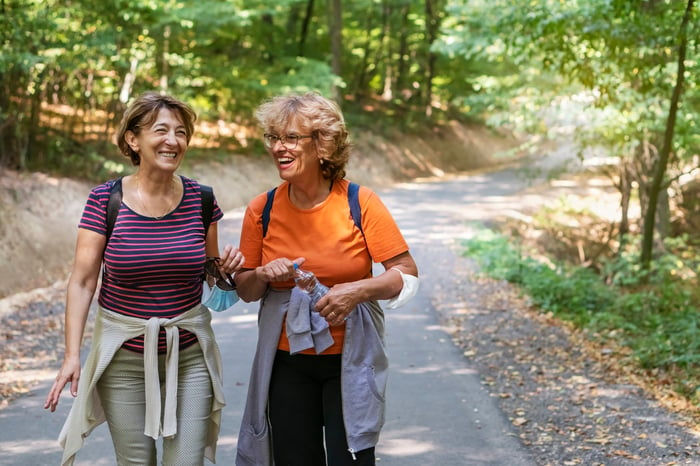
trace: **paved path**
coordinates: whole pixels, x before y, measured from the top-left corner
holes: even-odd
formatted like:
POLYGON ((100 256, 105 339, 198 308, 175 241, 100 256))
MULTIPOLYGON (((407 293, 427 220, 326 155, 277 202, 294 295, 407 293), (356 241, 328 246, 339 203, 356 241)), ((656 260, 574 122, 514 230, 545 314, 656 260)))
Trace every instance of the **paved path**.
MULTIPOLYGON (((421 290, 414 300, 402 308, 387 313, 387 341, 391 366, 386 424, 377 448, 378 464, 384 466, 446 466, 459 465, 528 466, 536 464, 515 438, 511 425, 482 386, 479 375, 453 344, 438 322, 432 299, 435 289, 448 289, 460 277, 449 276, 450 267, 440 267, 462 259, 455 252, 456 241, 472 234, 467 221, 484 220, 496 210, 502 212, 522 184, 515 170, 456 178, 448 181, 405 184, 379 193, 395 215, 411 246, 422 276, 421 290)), ((55 440, 71 403, 70 396, 64 396, 57 413, 51 414, 41 408, 49 386, 48 381, 0 412, 0 465, 35 466, 59 464, 60 452, 55 440)), ((218 451, 218 464, 230 466, 234 462, 237 435, 256 334, 256 304, 241 303, 225 313, 215 315, 214 326, 224 359, 226 405, 218 451)), ((94 431, 77 457, 77 466, 113 465, 112 448, 107 429, 103 424, 94 431)), ((237 242, 242 210, 228 212, 220 227, 223 242, 237 242)))

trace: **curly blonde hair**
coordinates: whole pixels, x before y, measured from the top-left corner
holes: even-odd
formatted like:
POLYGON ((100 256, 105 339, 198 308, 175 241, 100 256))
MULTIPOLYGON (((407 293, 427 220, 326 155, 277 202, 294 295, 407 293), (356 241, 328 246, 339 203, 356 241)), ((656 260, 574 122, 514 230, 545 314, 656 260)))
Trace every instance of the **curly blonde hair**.
POLYGON ((278 134, 286 129, 292 121, 297 120, 303 128, 311 134, 313 143, 322 163, 321 170, 324 178, 334 180, 344 179, 346 173, 345 168, 349 159, 351 146, 349 140, 344 118, 340 107, 333 101, 315 92, 310 92, 303 94, 292 94, 277 96, 263 103, 257 108, 255 115, 264 132, 278 134))

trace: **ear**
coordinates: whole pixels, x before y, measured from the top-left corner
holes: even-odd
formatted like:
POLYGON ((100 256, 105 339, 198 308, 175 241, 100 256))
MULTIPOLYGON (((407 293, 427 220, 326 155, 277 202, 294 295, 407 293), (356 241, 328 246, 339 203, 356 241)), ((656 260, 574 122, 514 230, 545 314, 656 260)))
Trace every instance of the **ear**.
POLYGON ((125 140, 132 150, 137 153, 139 152, 139 148, 138 139, 133 131, 129 130, 127 131, 126 131, 124 136, 125 140))

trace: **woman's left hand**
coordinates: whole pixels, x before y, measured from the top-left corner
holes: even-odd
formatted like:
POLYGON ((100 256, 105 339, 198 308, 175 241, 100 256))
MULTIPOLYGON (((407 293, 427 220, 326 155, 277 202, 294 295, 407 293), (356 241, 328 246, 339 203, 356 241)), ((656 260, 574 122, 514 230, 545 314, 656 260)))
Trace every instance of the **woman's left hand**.
POLYGON ((245 258, 238 248, 236 248, 230 245, 226 245, 221 256, 220 257, 219 266, 222 271, 228 274, 232 274, 241 269, 245 262, 245 258))
POLYGON ((413 259, 408 251, 381 263, 385 268, 385 272, 377 276, 352 282, 336 284, 330 290, 316 305, 316 309, 319 313, 331 326, 343 324, 346 319, 359 303, 371 300, 383 300, 395 297, 401 292, 403 285, 403 279, 397 269, 414 276, 418 275, 417 268, 413 259))
POLYGON ((327 294, 318 301, 316 309, 322 317, 324 317, 330 326, 342 325, 353 310, 360 301, 358 301, 358 291, 353 283, 344 283, 333 286, 327 294))

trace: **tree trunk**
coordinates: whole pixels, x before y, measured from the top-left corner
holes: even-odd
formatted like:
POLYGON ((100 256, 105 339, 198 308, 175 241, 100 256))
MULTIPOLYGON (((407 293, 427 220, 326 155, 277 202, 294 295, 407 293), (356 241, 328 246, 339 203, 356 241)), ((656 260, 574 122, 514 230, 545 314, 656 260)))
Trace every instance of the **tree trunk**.
MULTIPOLYGON (((37 139, 39 132, 39 124, 41 108, 41 92, 34 92, 30 99, 30 116, 27 122, 22 135, 23 143, 21 148, 19 166, 20 170, 26 169, 30 160, 36 162, 37 158, 32 156, 36 153, 35 148, 37 139)), ((36 75, 36 87, 40 88, 43 81, 44 72, 36 75)))
POLYGON ((285 55, 291 55, 295 53, 299 56, 303 53, 303 48, 304 44, 300 42, 298 27, 301 19, 301 5, 297 3, 290 5, 285 28, 286 33, 286 37, 284 41, 285 47, 285 55), (295 46, 297 48, 296 52, 292 51, 295 46))
POLYGON ((388 0, 382 0, 382 25, 381 32, 378 44, 376 63, 381 63, 381 67, 379 67, 379 72, 383 75, 382 80, 384 84, 382 90, 382 98, 387 101, 391 98, 390 93, 391 91, 390 86, 387 91, 387 77, 392 72, 387 68, 391 66, 390 59, 391 61, 391 6, 388 0))
POLYGON ((620 201, 621 215, 619 231, 619 237, 620 249, 617 253, 621 253, 624 249, 626 242, 626 236, 629 232, 629 211, 633 181, 630 167, 627 161, 622 157, 620 165, 620 179, 618 187, 621 196, 620 201))
POLYGON ((119 99, 123 104, 127 103, 130 97, 133 84, 136 78, 136 73, 138 66, 138 58, 132 58, 129 72, 126 75, 120 93, 119 99))
POLYGON ((363 57, 356 76, 353 95, 358 103, 361 99, 363 94, 367 87, 366 83, 367 79, 369 57, 371 53, 371 37, 373 25, 372 19, 375 15, 369 14, 367 16, 367 25, 365 29, 365 42, 363 48, 363 57))
POLYGON ((263 48, 263 60, 269 64, 274 63, 276 54, 279 52, 277 45, 274 41, 275 36, 274 32, 275 30, 273 17, 270 13, 261 14, 261 27, 268 39, 263 48))
POLYGON ((166 25, 163 32, 162 45, 163 48, 161 56, 161 66, 160 89, 161 92, 168 92, 168 77, 169 71, 168 64, 169 44, 171 32, 171 29, 169 25, 166 25))
POLYGON ((401 26, 399 42, 398 57, 398 63, 396 68, 395 85, 396 89, 402 94, 406 101, 409 93, 408 89, 410 84, 406 77, 408 69, 408 56, 409 52, 408 45, 409 19, 410 6, 407 4, 402 7, 401 16, 401 26))
POLYGON ((432 80, 435 75, 435 65, 437 57, 435 53, 431 51, 432 45, 436 41, 440 24, 440 19, 437 12, 439 0, 426 0, 425 7, 426 34, 427 46, 427 55, 425 75, 425 115, 429 118, 432 114, 432 80))
POLYGON ((655 165, 654 176, 649 191, 649 196, 647 208, 644 218, 644 229, 642 241, 641 265, 644 270, 649 270, 653 251, 654 234, 656 221, 657 204, 660 196, 660 192, 663 188, 666 171, 671 152, 678 107, 684 81, 685 63, 687 44, 687 29, 690 21, 695 0, 688 0, 679 33, 679 40, 676 83, 673 92, 668 114, 662 149, 659 154, 658 161, 655 165))
MULTIPOLYGON (((331 42, 331 67, 333 74, 337 77, 341 77, 342 65, 342 4, 341 0, 328 0, 329 22, 329 30, 331 42)), ((336 102, 340 102, 341 98, 339 89, 335 82, 332 84, 332 97, 336 102)))
POLYGON ((306 39, 307 38, 309 25, 312 17, 314 4, 314 0, 308 0, 307 5, 306 12, 302 24, 299 41, 299 47, 298 56, 304 56, 305 51, 304 50, 306 39))

